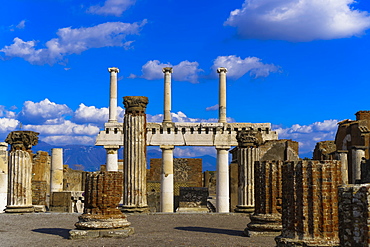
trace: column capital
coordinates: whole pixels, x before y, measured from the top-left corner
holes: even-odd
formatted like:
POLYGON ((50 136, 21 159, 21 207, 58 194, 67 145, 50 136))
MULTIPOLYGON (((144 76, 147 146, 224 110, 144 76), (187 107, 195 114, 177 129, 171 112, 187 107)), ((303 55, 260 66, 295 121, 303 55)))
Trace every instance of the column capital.
POLYGON ((170 72, 168 73, 173 73, 173 68, 171 67, 164 67, 162 70, 163 73, 170 72))
POLYGON ((214 147, 218 150, 228 150, 232 147, 230 146, 219 145, 214 147))
POLYGON ((110 73, 114 72, 119 73, 119 69, 116 67, 110 67, 112 68, 108 68, 109 73, 110 73))
POLYGON ((175 147, 171 145, 161 145, 160 147, 163 151, 163 149, 166 150, 173 150, 175 147))
POLYGON ((217 73, 223 73, 221 72, 227 73, 227 69, 223 67, 219 67, 217 70, 217 73))
POLYGON ((146 107, 149 102, 148 98, 144 96, 126 96, 125 95, 123 103, 126 109, 125 114, 145 113, 146 109, 146 107))

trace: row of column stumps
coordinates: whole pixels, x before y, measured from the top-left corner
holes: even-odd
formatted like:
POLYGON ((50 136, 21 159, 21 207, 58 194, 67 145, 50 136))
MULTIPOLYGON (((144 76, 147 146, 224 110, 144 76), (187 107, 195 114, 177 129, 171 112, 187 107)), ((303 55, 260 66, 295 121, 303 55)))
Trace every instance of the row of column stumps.
MULTIPOLYGON (((161 212, 174 212, 173 186, 173 154, 174 146, 161 146, 162 152, 161 192, 161 212)), ((217 146, 217 180, 218 182, 216 186, 217 196, 216 202, 217 204, 217 212, 229 212, 229 189, 228 166, 228 154, 229 146, 217 146)), ((173 124, 171 116, 171 75, 174 69, 170 67, 166 67, 161 70, 164 74, 164 105, 163 124, 171 125, 173 124)), ((110 74, 110 94, 109 117, 109 122, 112 123, 117 122, 117 73, 119 73, 119 69, 115 67, 112 67, 107 69, 110 74)), ((219 123, 227 123, 226 112, 226 75, 228 69, 221 67, 216 70, 219 74, 219 123)), ((118 160, 117 147, 107 147, 107 171, 117 171, 118 167, 117 158, 118 160)), ((146 191, 142 191, 142 193, 146 193, 146 191)), ((125 155, 125 160, 127 159, 125 155)))

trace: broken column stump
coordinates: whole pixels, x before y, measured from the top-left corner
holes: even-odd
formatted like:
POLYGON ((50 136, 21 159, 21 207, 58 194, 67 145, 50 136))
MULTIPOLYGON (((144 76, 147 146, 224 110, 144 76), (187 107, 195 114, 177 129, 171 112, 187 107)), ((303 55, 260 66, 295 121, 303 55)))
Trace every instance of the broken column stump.
POLYGON ((304 160, 296 162, 289 161, 284 163, 282 170, 282 223, 283 227, 281 235, 275 238, 278 247, 287 246, 339 246, 338 217, 338 191, 337 187, 342 184, 341 175, 341 162, 337 160, 323 161, 304 160))
POLYGON ((262 161, 264 162, 257 161, 254 165, 255 193, 255 212, 250 217, 251 222, 249 223, 244 231, 246 236, 261 235, 275 236, 279 235, 282 229, 281 211, 282 201, 282 169, 283 161, 262 161))
POLYGON ((79 221, 75 225, 77 229, 70 231, 70 239, 93 238, 106 237, 125 238, 134 233, 134 228, 130 227, 131 223, 127 221, 127 217, 117 208, 122 196, 123 186, 123 176, 121 172, 99 172, 87 174, 85 189, 85 202, 84 213, 79 217, 79 221))

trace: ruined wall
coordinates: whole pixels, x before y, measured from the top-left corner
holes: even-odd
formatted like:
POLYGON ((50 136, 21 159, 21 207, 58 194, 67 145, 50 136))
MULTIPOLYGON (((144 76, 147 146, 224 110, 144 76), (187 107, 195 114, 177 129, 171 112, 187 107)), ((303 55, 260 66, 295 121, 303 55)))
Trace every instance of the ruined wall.
POLYGON ((50 190, 50 173, 51 159, 48 153, 49 152, 39 151, 33 155, 32 174, 32 181, 31 179, 32 186, 32 205, 42 205, 49 206, 50 190))
POLYGON ((338 191, 339 197, 339 226, 340 246, 370 246, 370 234, 369 230, 370 208, 369 202, 370 198, 370 184, 362 184, 360 185, 347 185, 339 187, 338 191))
POLYGON ((274 140, 266 141, 264 144, 259 146, 260 152, 260 161, 273 160, 299 160, 298 149, 298 142, 290 140, 282 139, 280 140, 274 140))
POLYGON ((63 165, 63 191, 84 191, 84 186, 87 172, 82 171, 78 170, 74 170, 68 167, 68 165, 63 165))
POLYGON ((334 153, 337 149, 334 141, 322 141, 317 143, 313 152, 313 160, 333 160, 335 155, 334 153))
POLYGON ((294 246, 298 245, 307 246, 339 246, 338 225, 338 207, 334 206, 338 204, 338 198, 337 187, 342 184, 340 169, 340 161, 309 161, 305 160, 297 162, 285 162, 282 169, 282 199, 282 219, 283 229, 281 235, 276 238, 277 246, 294 246))

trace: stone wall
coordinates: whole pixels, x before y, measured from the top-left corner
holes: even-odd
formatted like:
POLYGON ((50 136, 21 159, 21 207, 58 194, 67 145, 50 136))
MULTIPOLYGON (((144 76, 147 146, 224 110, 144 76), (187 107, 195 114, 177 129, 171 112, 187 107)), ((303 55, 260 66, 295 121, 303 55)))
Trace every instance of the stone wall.
POLYGON ((322 141, 317 143, 313 152, 313 160, 333 160, 335 155, 334 153, 336 150, 336 146, 334 141, 322 141))
POLYGON ((68 167, 68 165, 63 165, 63 191, 84 191, 84 187, 86 178, 86 172, 79 170, 74 170, 68 167))
POLYGON ((295 246, 299 245, 304 246, 339 246, 338 225, 338 198, 337 187, 342 184, 340 169, 340 161, 313 161, 305 160, 297 162, 285 162, 282 171, 282 199, 282 219, 283 229, 281 235, 276 238, 277 246, 295 246))
POLYGON ((275 160, 299 160, 298 151, 298 142, 290 140, 282 139, 280 140, 273 140, 267 141, 262 145, 259 146, 260 152, 260 161, 275 160))
POLYGON ((39 151, 33 155, 32 174, 32 181, 31 179, 32 186, 32 205, 44 205, 49 207, 50 189, 50 171, 51 159, 48 153, 49 152, 39 151))
POLYGON ((370 210, 370 184, 362 184, 360 185, 347 185, 339 187, 338 191, 339 195, 339 226, 340 246, 370 246, 370 234, 369 230, 370 210))

